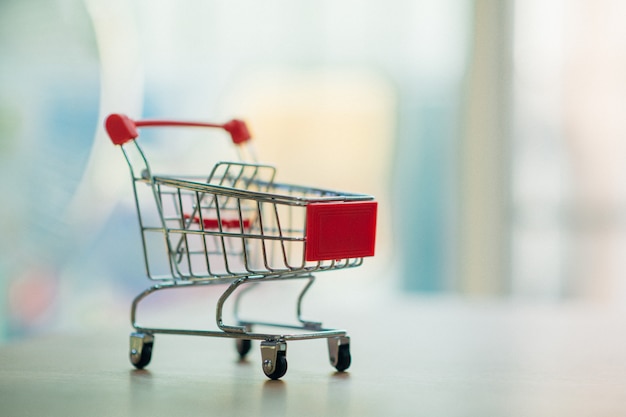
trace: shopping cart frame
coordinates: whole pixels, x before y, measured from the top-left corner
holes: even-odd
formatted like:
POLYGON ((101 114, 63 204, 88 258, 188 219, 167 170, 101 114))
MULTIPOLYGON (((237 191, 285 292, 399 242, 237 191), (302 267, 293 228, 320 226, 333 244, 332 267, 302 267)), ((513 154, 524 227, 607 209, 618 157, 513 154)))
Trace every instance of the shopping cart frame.
POLYGON ((350 340, 346 330, 325 328, 320 321, 305 320, 302 316, 302 302, 315 280, 314 273, 361 266, 364 256, 372 256, 374 252, 376 219, 376 203, 371 196, 276 183, 273 172, 269 180, 250 179, 242 174, 248 170, 274 169, 269 166, 252 163, 219 163, 214 169, 227 165, 222 182, 233 165, 239 174, 234 183, 245 177, 248 186, 253 183, 262 190, 253 190, 210 183, 213 171, 206 183, 198 178, 153 175, 147 156, 137 142, 139 127, 191 127, 220 128, 228 132, 237 148, 249 144, 250 135, 245 124, 239 120, 232 120, 224 124, 163 120, 133 120, 122 114, 112 114, 106 119, 105 127, 112 142, 122 150, 130 171, 142 242, 145 267, 148 278, 156 282, 134 298, 131 305, 130 361, 138 369, 144 368, 151 360, 155 334, 167 334, 234 338, 240 358, 244 360, 250 349, 252 340, 260 340, 262 368, 267 378, 278 379, 285 375, 287 368, 286 352, 288 341, 327 338, 330 364, 341 373, 351 365, 350 340), (221 284, 226 287, 216 302, 215 319, 218 330, 166 328, 144 326, 137 321, 137 310, 142 301, 157 291, 221 284), (239 313, 242 295, 255 284, 283 280, 304 280, 305 284, 296 300, 296 324, 280 323, 241 319, 239 313), (161 232, 165 238, 169 261, 169 274, 157 275, 151 271, 147 235, 161 232), (293 237, 280 223, 277 206, 305 208, 307 217, 302 236, 293 237), (151 188, 161 223, 156 226, 146 226, 138 190, 141 184, 151 188), (200 235, 203 242, 207 268, 201 275, 192 271, 192 251, 187 241, 200 235), (209 251, 206 242, 208 236, 221 243, 221 255, 226 265, 224 271, 217 273, 209 266, 209 251), (231 239, 241 240, 244 269, 237 271, 229 265, 230 256, 223 241, 231 239), (259 233, 252 233, 242 214, 241 200, 257 202, 259 233), (260 243, 264 265, 259 269, 248 265, 248 240, 260 243), (273 205, 276 215, 277 231, 273 236, 263 224, 261 204, 273 205), (282 267, 276 268, 268 262, 267 245, 279 243, 282 247, 282 267), (227 205, 219 204, 220 199, 237 201, 238 215, 232 224, 226 225, 225 213, 227 205), (301 263, 291 264, 284 247, 292 244, 301 246, 303 259, 301 263), (174 198, 177 214, 176 227, 172 227, 172 218, 166 215, 164 195, 174 198), (235 324, 225 324, 223 312, 226 302, 233 296, 235 324), (346 222, 346 215, 365 219, 355 226, 364 231, 356 243, 351 235, 355 230, 352 217, 346 222), (255 326, 286 329, 292 332, 278 333, 253 332, 255 326), (336 241, 331 249, 318 248, 320 239, 327 239, 331 233, 336 241), (193 199, 192 213, 183 212, 183 197, 193 199), (320 219, 328 225, 320 237, 313 238, 320 219), (188 270, 181 269, 178 265, 185 256, 189 257, 188 270), (203 211, 209 207, 217 218, 203 218, 203 211), (320 213, 315 224, 311 218, 319 206, 320 213), (207 195, 213 197, 213 203, 208 206, 204 202, 207 195), (289 195, 286 191, 312 195, 289 195), (175 246, 171 236, 177 236, 178 242, 175 246))

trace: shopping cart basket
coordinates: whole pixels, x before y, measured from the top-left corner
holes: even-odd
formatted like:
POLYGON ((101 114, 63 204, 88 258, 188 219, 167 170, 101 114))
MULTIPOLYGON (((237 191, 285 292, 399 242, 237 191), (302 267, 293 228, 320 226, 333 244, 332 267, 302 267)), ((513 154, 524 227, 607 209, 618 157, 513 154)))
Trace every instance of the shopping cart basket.
POLYGON ((139 127, 187 127, 220 128, 229 133, 234 144, 239 148, 249 143, 250 135, 243 121, 233 120, 224 124, 159 120, 135 121, 122 114, 111 114, 104 124, 111 141, 121 148, 130 169, 147 276, 154 283, 134 298, 131 307, 130 361, 139 370, 150 363, 155 334, 212 336, 236 339, 237 350, 242 360, 249 351, 252 340, 260 340, 263 372, 271 379, 281 378, 287 371, 286 349, 288 341, 327 338, 330 362, 340 372, 351 366, 350 339, 345 330, 323 328, 321 323, 304 320, 301 314, 302 299, 315 280, 313 273, 360 266, 364 258, 374 255, 377 204, 371 196, 280 183, 275 181, 275 170, 272 166, 245 162, 221 162, 216 164, 210 173, 203 176, 159 175, 153 173, 145 153, 137 142, 139 127), (222 283, 225 289, 216 303, 216 321, 218 329, 206 330, 145 327, 136 322, 138 304, 149 295, 161 290, 222 283), (304 279, 305 284, 296 301, 296 324, 283 324, 239 319, 238 309, 242 285, 290 279, 304 279), (233 295, 235 324, 223 323, 224 303, 233 295), (292 333, 259 333, 252 331, 255 326, 288 328, 292 333), (156 272, 155 258, 163 267, 156 272), (156 237, 159 245, 153 245, 156 237))

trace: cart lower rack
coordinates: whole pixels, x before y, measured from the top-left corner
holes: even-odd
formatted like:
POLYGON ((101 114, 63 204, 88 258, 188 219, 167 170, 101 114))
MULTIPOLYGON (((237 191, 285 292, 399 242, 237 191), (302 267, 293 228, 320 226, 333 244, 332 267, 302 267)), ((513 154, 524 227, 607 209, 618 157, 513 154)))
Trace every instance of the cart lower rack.
POLYGON ((150 361, 156 333, 221 337, 235 339, 238 352, 242 359, 248 354, 252 340, 261 340, 262 370, 271 379, 281 378, 287 371, 286 349, 288 341, 325 338, 328 342, 330 363, 340 372, 350 367, 350 339, 345 330, 323 328, 322 323, 304 320, 301 314, 302 300, 314 281, 316 273, 360 266, 364 257, 374 256, 377 204, 371 196, 275 182, 275 170, 272 166, 240 162, 223 162, 216 164, 206 176, 154 175, 145 153, 137 142, 139 127, 195 127, 222 128, 230 134, 234 144, 240 147, 248 143, 250 136, 244 123, 235 119, 223 125, 206 123, 157 120, 135 121, 121 114, 112 114, 106 120, 105 127, 113 143, 120 146, 129 166, 141 235, 146 273, 153 284, 134 299, 131 308, 131 321, 134 331, 130 337, 130 361, 136 368, 144 368, 150 361), (195 287, 206 285, 224 285, 225 289, 216 303, 216 330, 160 328, 142 326, 136 319, 138 304, 150 295, 166 289, 195 287), (240 319, 238 313, 241 294, 253 284, 294 279, 304 280, 305 284, 296 301, 296 325, 240 319), (233 296, 236 323, 226 325, 223 320, 224 304, 233 296), (284 328, 292 333, 258 333, 253 331, 256 326, 284 328))

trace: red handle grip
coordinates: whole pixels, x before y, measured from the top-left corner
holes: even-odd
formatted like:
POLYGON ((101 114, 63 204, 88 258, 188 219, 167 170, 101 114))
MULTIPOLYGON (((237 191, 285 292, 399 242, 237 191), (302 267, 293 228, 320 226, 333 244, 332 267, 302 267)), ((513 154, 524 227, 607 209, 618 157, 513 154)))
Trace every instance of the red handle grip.
POLYGON ((116 145, 122 145, 139 136, 137 129, 139 127, 153 127, 157 126, 170 127, 202 127, 221 128, 227 131, 231 136, 233 143, 238 144, 248 141, 251 137, 246 125, 242 120, 234 119, 224 124, 218 124, 199 122, 160 120, 143 120, 135 121, 122 114, 110 114, 105 121, 105 128, 112 142, 116 145))

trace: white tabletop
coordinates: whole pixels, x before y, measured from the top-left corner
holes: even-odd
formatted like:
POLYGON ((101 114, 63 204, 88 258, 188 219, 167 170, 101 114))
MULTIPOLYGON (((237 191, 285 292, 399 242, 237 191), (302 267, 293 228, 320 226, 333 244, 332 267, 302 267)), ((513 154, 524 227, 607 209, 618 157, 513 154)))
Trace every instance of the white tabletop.
POLYGON ((279 381, 269 381, 261 370, 260 351, 256 342, 247 362, 239 362, 231 339, 156 335, 152 363, 143 371, 134 370, 127 359, 129 327, 120 327, 49 335, 0 346, 0 415, 5 416, 240 416, 463 416, 626 416, 626 356, 625 317, 618 311, 590 305, 517 303, 509 301, 472 301, 443 298, 385 296, 370 305, 358 302, 332 306, 332 312, 344 312, 334 319, 350 332, 353 363, 348 373, 336 373, 328 363, 325 340, 291 341, 288 346, 289 372, 279 381))

